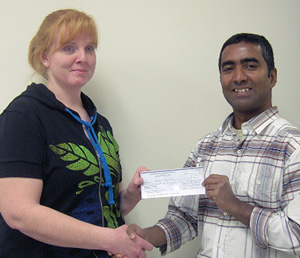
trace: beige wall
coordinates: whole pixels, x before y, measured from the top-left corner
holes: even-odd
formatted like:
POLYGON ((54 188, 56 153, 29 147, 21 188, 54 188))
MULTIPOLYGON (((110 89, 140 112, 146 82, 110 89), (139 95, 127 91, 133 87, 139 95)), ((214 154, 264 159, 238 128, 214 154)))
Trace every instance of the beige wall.
MULTIPOLYGON (((96 75, 83 90, 95 101, 99 111, 109 119, 114 129, 115 136, 119 143, 124 175, 124 184, 127 185, 137 166, 143 164, 152 169, 174 168, 181 167, 199 138, 217 128, 232 110, 223 98, 219 82, 217 63, 219 51, 224 41, 233 34, 240 32, 252 32, 265 35, 273 46, 275 54, 275 63, 278 69, 278 82, 273 94, 273 104, 279 107, 282 115, 300 128, 299 102, 300 92, 300 74, 299 70, 300 50, 299 44, 300 38, 300 0, 255 0, 251 1, 235 0, 218 1, 202 0, 86 0, 53 0, 49 1, 31 0, 1 0, 0 17, 1 38, 0 43, 0 68, 1 74, 0 101, 1 112, 13 98, 22 91, 31 80, 32 73, 27 64, 27 46, 42 20, 48 13, 61 8, 78 8, 94 16, 101 32, 101 43, 97 54, 98 60, 96 75)), ((163 217, 167 208, 168 199, 142 200, 135 210, 126 217, 128 223, 135 222, 144 227, 154 224, 159 218, 163 217)), ((193 257, 198 245, 197 239, 167 257, 193 257)), ((155 249, 148 257, 159 257, 159 252, 155 249)))

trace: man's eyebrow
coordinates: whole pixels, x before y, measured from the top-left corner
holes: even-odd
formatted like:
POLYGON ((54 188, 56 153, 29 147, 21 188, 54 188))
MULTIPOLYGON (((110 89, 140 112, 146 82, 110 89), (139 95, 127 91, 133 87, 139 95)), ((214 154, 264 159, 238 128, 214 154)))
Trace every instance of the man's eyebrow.
POLYGON ((236 63, 234 61, 230 60, 226 61, 224 61, 221 66, 222 68, 227 65, 233 65, 236 63))
MULTIPOLYGON (((241 64, 251 62, 259 63, 258 59, 257 59, 253 57, 254 58, 245 58, 240 60, 240 62, 241 64)), ((234 61, 230 60, 226 61, 224 61, 221 65, 222 68, 227 65, 234 65, 235 63, 234 61)))
POLYGON ((245 63, 252 62, 259 63, 258 59, 254 58, 246 58, 244 59, 243 59, 239 62, 241 63, 245 63))

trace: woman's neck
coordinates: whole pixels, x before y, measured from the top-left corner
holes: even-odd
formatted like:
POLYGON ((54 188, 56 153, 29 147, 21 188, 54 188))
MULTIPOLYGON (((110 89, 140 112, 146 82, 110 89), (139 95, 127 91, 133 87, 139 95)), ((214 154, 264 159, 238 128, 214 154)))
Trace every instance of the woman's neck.
POLYGON ((73 110, 78 113, 81 119, 85 121, 90 121, 90 118, 86 110, 83 105, 83 103, 81 97, 81 90, 73 89, 68 91, 64 89, 56 87, 56 88, 47 86, 49 90, 53 92, 57 100, 64 104, 67 107, 72 110, 73 110))

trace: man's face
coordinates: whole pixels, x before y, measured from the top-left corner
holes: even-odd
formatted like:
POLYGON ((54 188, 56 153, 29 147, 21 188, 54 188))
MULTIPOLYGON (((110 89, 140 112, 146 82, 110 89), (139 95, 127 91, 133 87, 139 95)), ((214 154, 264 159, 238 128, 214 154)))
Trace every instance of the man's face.
POLYGON ((261 47, 252 43, 241 42, 236 44, 228 45, 224 50, 221 57, 221 64, 220 79, 224 96, 227 101, 232 107, 235 114, 245 116, 249 119, 261 113, 272 106, 271 99, 271 90, 276 85, 277 75, 276 69, 272 70, 270 75, 268 78, 268 69, 267 64, 262 55, 261 47))

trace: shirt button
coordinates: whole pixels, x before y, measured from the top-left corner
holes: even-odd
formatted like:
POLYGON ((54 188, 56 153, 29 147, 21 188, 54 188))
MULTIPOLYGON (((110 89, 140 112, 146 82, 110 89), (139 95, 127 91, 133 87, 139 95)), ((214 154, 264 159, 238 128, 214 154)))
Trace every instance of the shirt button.
POLYGON ((241 155, 241 150, 237 150, 237 154, 240 155, 241 155))
POLYGON ((256 182, 259 186, 261 184, 261 180, 257 180, 256 182))
POLYGON ((228 213, 226 212, 222 213, 225 215, 223 216, 227 216, 228 213))

